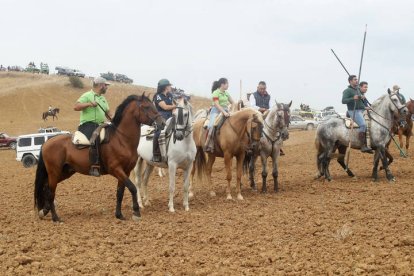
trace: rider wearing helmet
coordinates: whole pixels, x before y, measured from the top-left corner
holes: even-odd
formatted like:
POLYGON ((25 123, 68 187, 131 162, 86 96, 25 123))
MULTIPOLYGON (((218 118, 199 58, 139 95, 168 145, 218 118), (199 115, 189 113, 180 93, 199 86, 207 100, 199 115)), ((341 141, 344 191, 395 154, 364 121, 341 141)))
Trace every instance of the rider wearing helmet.
MULTIPOLYGON (((171 83, 166 79, 161 79, 158 83, 157 92, 153 99, 155 105, 157 110, 164 119, 166 120, 172 117, 172 113, 176 106, 173 101, 173 96, 171 93, 171 83)), ((162 160, 161 153, 158 140, 162 129, 157 129, 154 134, 153 143, 153 157, 152 162, 161 162, 162 160)))

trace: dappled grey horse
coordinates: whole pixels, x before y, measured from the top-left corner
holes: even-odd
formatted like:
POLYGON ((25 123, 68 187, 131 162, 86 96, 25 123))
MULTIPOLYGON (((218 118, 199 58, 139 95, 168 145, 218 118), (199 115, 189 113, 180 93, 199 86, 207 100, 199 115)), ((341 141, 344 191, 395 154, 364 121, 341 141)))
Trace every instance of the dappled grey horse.
MULTIPOLYGON (((379 160, 381 159, 383 167, 386 173, 387 180, 394 181, 395 179, 388 166, 388 161, 386 157, 386 146, 392 137, 390 132, 395 121, 401 116, 405 116, 408 110, 398 93, 392 93, 389 89, 387 94, 382 96, 373 103, 369 112, 371 125, 370 129, 371 147, 375 150, 372 177, 374 181, 378 180, 378 168, 379 160)), ((343 155, 351 138, 351 148, 358 149, 362 146, 355 130, 353 132, 345 126, 345 120, 337 118, 333 118, 324 123, 319 125, 316 133, 317 161, 317 167, 318 169, 317 178, 324 176, 329 181, 332 179, 329 171, 329 165, 331 156, 338 148, 342 156, 337 159, 342 166, 350 176, 354 175, 345 165, 343 155)))
POLYGON ((270 110, 264 119, 263 136, 260 141, 259 151, 254 153, 249 165, 249 174, 250 184, 253 190, 258 190, 254 180, 255 170, 255 161, 260 154, 262 166, 262 193, 267 191, 266 181, 267 175, 267 158, 271 155, 273 168, 272 173, 274 184, 274 191, 278 192, 278 158, 280 154, 280 149, 284 140, 288 139, 289 134, 288 132, 288 128, 290 121, 290 109, 292 102, 288 104, 276 103, 270 110))

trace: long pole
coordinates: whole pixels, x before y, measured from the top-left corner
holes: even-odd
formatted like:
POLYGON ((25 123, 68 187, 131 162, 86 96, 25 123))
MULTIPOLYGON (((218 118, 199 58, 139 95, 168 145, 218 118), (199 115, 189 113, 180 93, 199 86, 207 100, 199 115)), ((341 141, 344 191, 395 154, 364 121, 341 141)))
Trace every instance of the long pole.
MULTIPOLYGON (((353 132, 354 128, 353 127, 355 119, 356 107, 357 103, 357 99, 355 99, 354 102, 354 106, 352 119, 352 123, 349 140, 349 143, 345 158, 345 161, 346 169, 348 169, 350 154, 351 148, 351 144, 353 132)), ((365 29, 363 43, 361 55, 360 64, 359 68, 358 79, 357 92, 358 96, 361 96, 361 93, 359 89, 359 83, 361 74, 363 58, 365 45, 367 30, 367 24, 365 29)))
POLYGON ((339 58, 336 54, 332 48, 331 50, 332 52, 336 58, 343 68, 348 75, 349 77, 350 75, 350 74, 345 67, 339 58))

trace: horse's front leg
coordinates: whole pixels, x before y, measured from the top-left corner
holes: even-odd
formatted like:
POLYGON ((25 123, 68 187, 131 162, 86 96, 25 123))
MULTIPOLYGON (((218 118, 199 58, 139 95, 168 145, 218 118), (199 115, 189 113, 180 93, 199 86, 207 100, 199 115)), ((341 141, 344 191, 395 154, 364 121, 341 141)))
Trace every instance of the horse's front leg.
POLYGON ((214 197, 216 194, 212 188, 212 179, 211 181, 212 168, 216 158, 214 154, 208 153, 208 159, 206 167, 206 171, 208 184, 210 188, 210 196, 214 197))
POLYGON ((372 174, 372 180, 375 181, 373 182, 378 181, 378 168, 380 156, 381 155, 379 147, 378 147, 375 152, 374 157, 374 164, 372 174))
POLYGON ((174 201, 175 185, 175 181, 176 171, 177 167, 175 163, 171 162, 168 164, 169 176, 169 200, 168 207, 170 212, 175 212, 174 205, 174 201))
POLYGON ((146 167, 144 172, 143 183, 143 187, 142 192, 143 190, 143 196, 144 206, 149 206, 151 205, 150 200, 148 193, 148 184, 149 178, 154 169, 154 166, 150 165, 151 164, 146 163, 146 167))
MULTIPOLYGON (((232 170, 231 172, 232 166, 232 158, 231 154, 226 152, 224 155, 224 160, 227 176, 226 174, 227 184, 226 191, 227 197, 225 197, 229 200, 233 199, 232 198, 231 193, 231 188, 232 170)), ((240 185, 238 188, 240 189, 240 185)), ((211 171, 210 174, 211 176, 211 171)))
MULTIPOLYGON (((246 154, 241 154, 236 157, 237 163, 237 175, 236 190, 237 198, 238 200, 242 200, 244 199, 242 195, 241 194, 241 179, 243 172, 243 163, 245 155, 246 154)), ((231 174, 230 177, 231 179, 231 174)))
POLYGON ((193 162, 189 162, 189 163, 188 167, 184 170, 184 177, 183 196, 183 204, 185 211, 189 211, 189 197, 190 179, 190 173, 192 169, 193 165, 193 162))
POLYGON ((383 148, 381 148, 381 156, 383 167, 385 171, 387 180, 390 181, 395 181, 395 177, 392 174, 389 168, 388 160, 386 154, 386 150, 383 148))
POLYGON ((257 186, 254 179, 255 177, 255 165, 257 157, 257 156, 255 153, 250 160, 249 165, 249 177, 251 189, 254 191, 257 191, 257 186))
POLYGON ((267 191, 267 174, 268 176, 267 167, 267 158, 266 154, 262 152, 261 155, 262 173, 262 193, 266 193, 267 191))
MULTIPOLYGON (((136 221, 140 220, 141 218, 141 216, 138 203, 137 200, 137 190, 135 186, 131 180, 127 177, 126 178, 124 181, 124 187, 127 187, 131 194, 132 200, 133 212, 132 219, 136 221)), ((121 199, 121 203, 122 205, 122 201, 121 199)))
POLYGON ((278 192, 279 188, 278 187, 278 165, 279 149, 278 151, 277 149, 273 151, 272 156, 272 164, 273 168, 272 173, 274 184, 274 192, 278 192))
POLYGON ((117 189, 117 198, 115 215, 116 217, 117 218, 121 220, 125 220, 125 219, 121 211, 121 207, 124 194, 125 188, 125 184, 121 181, 119 179, 117 189))

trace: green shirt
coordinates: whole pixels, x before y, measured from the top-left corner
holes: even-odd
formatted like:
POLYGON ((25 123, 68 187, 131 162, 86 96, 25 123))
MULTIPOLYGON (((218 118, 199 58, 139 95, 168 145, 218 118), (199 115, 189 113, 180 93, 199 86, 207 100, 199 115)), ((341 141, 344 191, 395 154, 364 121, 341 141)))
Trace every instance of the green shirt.
POLYGON ((214 107, 214 101, 217 100, 219 101, 219 105, 226 108, 229 104, 230 103, 229 100, 230 95, 229 94, 227 91, 222 92, 220 89, 216 89, 212 94, 213 103, 212 103, 214 107))
MULTIPOLYGON (((103 110, 98 106, 94 107, 88 107, 82 110, 80 116, 80 125, 81 125, 87 122, 93 122, 99 124, 103 123, 105 120, 105 114, 103 110)), ((108 112, 109 108, 109 106, 104 96, 96 94, 93 90, 84 93, 77 101, 77 102, 82 103, 87 103, 95 101, 96 102, 107 112, 108 112)))
MULTIPOLYGON (((358 95, 357 89, 353 88, 352 86, 348 86, 348 88, 343 91, 342 103, 347 105, 348 110, 352 111, 354 108, 355 100, 352 98, 356 95, 358 95)), ((360 99, 359 98, 356 102, 355 110, 365 110, 365 107, 362 100, 360 99)))

